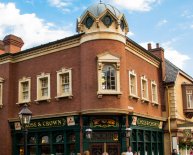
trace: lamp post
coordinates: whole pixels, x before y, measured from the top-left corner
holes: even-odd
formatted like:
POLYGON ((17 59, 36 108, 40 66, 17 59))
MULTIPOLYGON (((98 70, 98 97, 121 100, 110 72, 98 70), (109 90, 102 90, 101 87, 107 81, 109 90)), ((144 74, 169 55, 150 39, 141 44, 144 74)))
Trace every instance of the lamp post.
POLYGON ((32 116, 32 112, 28 109, 26 104, 25 104, 20 112, 18 113, 21 125, 24 132, 24 155, 27 155, 27 125, 31 124, 30 123, 31 118, 32 116))
POLYGON ((89 128, 85 130, 86 134, 86 138, 90 141, 88 141, 88 150, 91 151, 90 149, 90 145, 89 142, 91 141, 92 137, 92 131, 93 133, 92 129, 89 128))
POLYGON ((130 147, 130 138, 132 129, 130 128, 126 128, 125 130, 126 138, 128 138, 128 144, 130 147))

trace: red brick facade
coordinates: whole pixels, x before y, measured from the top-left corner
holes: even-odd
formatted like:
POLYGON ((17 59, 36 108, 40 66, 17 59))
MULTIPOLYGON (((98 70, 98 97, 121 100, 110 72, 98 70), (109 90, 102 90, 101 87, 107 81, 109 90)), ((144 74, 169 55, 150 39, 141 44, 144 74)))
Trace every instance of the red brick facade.
MULTIPOLYGON (((116 116, 123 115, 127 117, 131 115, 153 119, 162 122, 162 105, 163 101, 162 86, 162 76, 161 59, 155 56, 151 53, 129 39, 126 39, 126 44, 113 38, 109 39, 95 39, 81 43, 81 38, 87 34, 80 34, 61 40, 57 41, 30 49, 22 51, 18 51, 19 47, 20 49, 23 42, 15 44, 9 48, 7 46, 8 51, 0 55, 0 77, 4 79, 3 84, 3 105, 0 111, 0 131, 1 135, 0 140, 0 154, 5 155, 9 155, 13 154, 13 140, 11 123, 18 121, 18 114, 22 107, 22 104, 17 105, 18 101, 19 79, 26 77, 31 77, 31 102, 27 103, 33 114, 32 120, 57 117, 61 116, 76 115, 80 116, 80 128, 82 128, 83 123, 82 115, 101 115, 116 116), (120 89, 122 93, 121 95, 106 94, 99 98, 97 94, 98 88, 98 81, 97 56, 104 53, 108 53, 117 57, 120 58, 120 89), (61 70, 61 68, 72 68, 72 98, 66 98, 56 99, 57 93, 57 71, 61 70), (49 102, 43 101, 38 103, 35 101, 37 98, 37 75, 39 75, 43 72, 46 73, 50 73, 51 98, 49 102), (138 99, 133 98, 129 98, 129 71, 135 70, 137 80, 137 85, 138 99), (142 102, 141 97, 141 78, 144 74, 148 81, 148 97, 149 101, 146 103, 142 102), (158 105, 152 104, 151 85, 151 81, 155 81, 157 85, 158 101, 158 105), (131 49, 135 47, 135 51, 131 49)), ((80 153, 83 153, 83 139, 81 131, 80 134, 80 153)), ((126 126, 132 122, 125 122, 126 126)))

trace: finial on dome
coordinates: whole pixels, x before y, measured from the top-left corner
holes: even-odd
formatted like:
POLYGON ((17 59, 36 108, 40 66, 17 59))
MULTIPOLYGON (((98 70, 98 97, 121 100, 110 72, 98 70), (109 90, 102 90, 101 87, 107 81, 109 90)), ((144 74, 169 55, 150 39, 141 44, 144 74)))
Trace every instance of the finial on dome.
POLYGON ((100 3, 102 3, 102 0, 100 0, 100 3))

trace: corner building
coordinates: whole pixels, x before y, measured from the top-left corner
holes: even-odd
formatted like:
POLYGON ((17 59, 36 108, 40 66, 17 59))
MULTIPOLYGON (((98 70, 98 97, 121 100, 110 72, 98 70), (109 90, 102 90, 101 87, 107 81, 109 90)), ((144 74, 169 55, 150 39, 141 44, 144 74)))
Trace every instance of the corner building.
POLYGON ((28 155, 35 155, 49 154, 60 155, 74 155, 78 153, 82 154, 87 150, 92 155, 102 154, 105 150, 110 155, 119 155, 123 152, 125 152, 128 145, 132 146, 133 150, 142 155, 163 155, 163 124, 165 120, 162 116, 162 107, 164 107, 162 82, 165 76, 163 50, 159 45, 154 49, 145 49, 127 37, 126 35, 129 30, 128 24, 124 15, 117 9, 110 5, 102 3, 91 5, 77 20, 77 30, 78 34, 46 44, 29 49, 21 51, 23 43, 22 39, 13 35, 6 36, 0 43, 0 103, 0 125, 1 127, 0 154, 13 155, 23 155, 24 149, 24 141, 20 123, 17 115, 25 103, 34 115, 28 128, 28 155), (126 138, 125 130, 129 126, 132 130, 131 138, 126 138), (87 140, 86 136, 86 129, 92 129, 92 138, 87 140))

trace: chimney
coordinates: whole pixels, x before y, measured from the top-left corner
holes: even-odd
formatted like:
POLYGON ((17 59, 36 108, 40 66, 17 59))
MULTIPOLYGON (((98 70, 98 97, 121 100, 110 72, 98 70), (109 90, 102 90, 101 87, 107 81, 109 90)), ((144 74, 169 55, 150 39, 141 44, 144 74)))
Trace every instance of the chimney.
POLYGON ((151 50, 152 49, 151 44, 152 43, 148 43, 147 48, 148 46, 148 50, 151 50))
POLYGON ((14 35, 7 35, 3 40, 4 45, 4 49, 5 53, 16 53, 20 51, 21 51, 21 47, 22 47, 24 43, 22 39, 14 35))
MULTIPOLYGON (((164 53, 164 49, 158 45, 160 44, 158 43, 156 43, 156 48, 152 49, 148 49, 148 51, 155 55, 157 57, 161 59, 162 61, 161 66, 162 68, 161 67, 162 71, 162 79, 164 82, 166 75, 165 60, 164 53)), ((149 47, 149 44, 148 45, 149 47)))
POLYGON ((0 55, 4 53, 4 45, 3 41, 0 40, 0 55))

